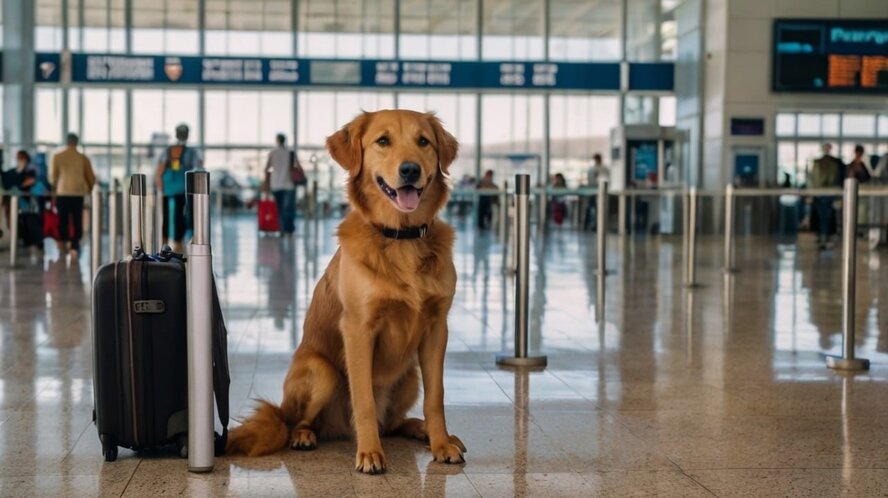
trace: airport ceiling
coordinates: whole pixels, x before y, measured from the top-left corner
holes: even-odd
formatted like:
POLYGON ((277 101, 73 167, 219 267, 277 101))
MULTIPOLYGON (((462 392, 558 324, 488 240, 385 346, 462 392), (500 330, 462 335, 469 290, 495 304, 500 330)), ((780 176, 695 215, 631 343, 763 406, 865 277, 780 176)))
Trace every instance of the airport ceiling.
MULTIPOLYGON (((314 32, 371 33, 392 33, 394 28, 393 13, 395 0, 299 0, 300 30, 314 32)), ((291 0, 206 0, 206 15, 207 29, 286 31, 290 29, 291 0)), ((617 37, 620 29, 620 0, 551 0, 551 31, 553 36, 586 37, 617 37)), ((475 34, 475 0, 401 0, 401 30, 406 33, 457 34, 475 34)), ((497 35, 542 35, 542 0, 484 0, 484 34, 497 35)), ((198 0, 133 0, 133 26, 142 28, 196 29, 198 0)), ((81 0, 82 4, 83 25, 93 27, 124 27, 124 0, 81 0)), ((61 24, 61 0, 37 0, 37 25, 57 26, 61 24)), ((70 24, 76 24, 81 9, 78 0, 68 0, 70 24)), ((629 10, 650 8, 661 0, 629 0, 629 10)), ((680 0, 662 0, 664 12, 671 12, 680 0)))

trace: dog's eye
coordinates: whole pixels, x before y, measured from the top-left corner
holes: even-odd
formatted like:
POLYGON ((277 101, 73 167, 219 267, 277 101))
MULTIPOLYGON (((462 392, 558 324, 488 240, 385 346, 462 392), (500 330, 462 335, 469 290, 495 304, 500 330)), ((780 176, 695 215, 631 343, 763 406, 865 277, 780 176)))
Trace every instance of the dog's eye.
POLYGON ((378 138, 376 141, 377 144, 384 147, 389 145, 390 143, 389 138, 385 136, 378 138))
POLYGON ((430 144, 429 140, 424 137, 421 136, 418 141, 418 145, 421 147, 424 147, 430 144))

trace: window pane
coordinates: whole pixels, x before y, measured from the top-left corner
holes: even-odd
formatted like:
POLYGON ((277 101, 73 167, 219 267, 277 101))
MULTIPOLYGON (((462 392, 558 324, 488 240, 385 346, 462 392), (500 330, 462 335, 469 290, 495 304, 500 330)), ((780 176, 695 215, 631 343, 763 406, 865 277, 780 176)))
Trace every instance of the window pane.
POLYGON ((819 136, 821 133, 821 116, 818 114, 799 114, 798 119, 798 136, 819 136))
POLYGON ((839 134, 839 114, 824 114, 822 117, 822 132, 823 136, 828 137, 837 137, 839 134))
POLYGON ((55 146, 61 143, 61 132, 62 98, 61 89, 35 88, 35 128, 36 126, 35 138, 37 142, 55 146))
POLYGON ((804 169, 797 166, 795 154, 795 142, 778 142, 777 147, 778 175, 776 179, 777 183, 781 185, 784 180, 784 173, 789 174, 791 186, 798 186, 802 183, 804 175, 804 169))
POLYGON ((621 8, 619 2, 591 2, 584 0, 550 0, 550 58, 554 60, 586 61, 599 60, 620 60, 620 51, 621 8))
POLYGON ((259 143, 267 143, 270 147, 273 141, 276 134, 283 133, 287 136, 288 143, 292 143, 293 111, 293 94, 289 92, 260 92, 260 99, 259 115, 260 127, 260 134, 258 140, 259 143))
POLYGON ((492 169, 497 183, 518 173, 527 173, 531 175, 532 186, 544 183, 546 179, 542 178, 541 147, 543 134, 542 121, 539 117, 543 115, 543 97, 523 95, 483 95, 482 100, 482 147, 483 153, 482 170, 492 169))
POLYGON ((776 122, 776 136, 795 136, 795 123, 796 119, 795 114, 782 113, 777 115, 776 122))
POLYGON ((476 5, 475 0, 438 0, 433 2, 405 3, 400 12, 401 18, 400 57, 404 59, 475 59, 477 54, 476 32, 477 34, 476 5))
POLYGON ((543 58, 544 44, 542 29, 543 0, 489 0, 483 2, 483 58, 495 60, 538 60, 543 58))
POLYGON ((132 0, 133 12, 133 52, 140 53, 196 54, 199 48, 198 37, 198 10, 199 0, 187 0, 165 1, 161 2, 156 0, 132 0))
POLYGON ((844 114, 842 121, 842 132, 844 136, 857 137, 873 137, 875 134, 875 115, 853 114, 844 114))
POLYGON ((880 115, 878 119, 878 133, 879 137, 883 139, 884 141, 888 141, 888 115, 880 115))
POLYGON ((35 5, 35 30, 34 32, 35 38, 34 42, 36 51, 59 51, 62 47, 62 0, 39 0, 35 5))
POLYGON ((249 55, 288 56, 292 55, 291 10, 292 0, 256 0, 247 2, 242 0, 206 0, 206 20, 205 45, 207 53, 213 55, 249 55))
POLYGON ((370 2, 363 0, 341 0, 334 2, 327 0, 301 0, 299 11, 299 55, 310 57, 371 58, 376 57, 383 58, 394 57, 394 0, 377 0, 370 2))
POLYGON ((564 174, 570 187, 576 187, 586 182, 585 172, 591 163, 592 156, 598 152, 604 157, 608 157, 610 129, 618 125, 619 115, 619 97, 569 95, 565 96, 552 95, 550 99, 550 140, 551 170, 552 174, 560 172, 564 174))
POLYGON ((674 127, 676 124, 676 110, 677 102, 674 96, 664 96, 659 98, 659 122, 660 126, 674 127))
POLYGON ((660 41, 659 31, 661 27, 659 16, 660 0, 627 0, 627 17, 626 24, 627 28, 626 51, 627 59, 631 61, 654 61, 659 59, 660 41))

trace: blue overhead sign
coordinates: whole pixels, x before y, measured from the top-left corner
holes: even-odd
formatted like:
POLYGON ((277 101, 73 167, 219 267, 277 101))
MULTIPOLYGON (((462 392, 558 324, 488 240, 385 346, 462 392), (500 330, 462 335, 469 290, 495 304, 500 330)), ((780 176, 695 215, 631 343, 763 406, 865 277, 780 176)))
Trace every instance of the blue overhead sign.
MULTIPOLYGON (((70 80, 76 83, 133 84, 251 85, 293 87, 313 86, 395 88, 458 89, 503 89, 617 91, 620 87, 620 63, 603 63, 455 61, 417 61, 231 57, 215 57, 95 54, 72 54, 70 60, 70 80)), ((653 71, 641 69, 640 77, 631 79, 629 89, 672 91, 672 64, 657 64, 653 71)), ((58 54, 38 54, 37 82, 59 82, 59 58, 58 54)))

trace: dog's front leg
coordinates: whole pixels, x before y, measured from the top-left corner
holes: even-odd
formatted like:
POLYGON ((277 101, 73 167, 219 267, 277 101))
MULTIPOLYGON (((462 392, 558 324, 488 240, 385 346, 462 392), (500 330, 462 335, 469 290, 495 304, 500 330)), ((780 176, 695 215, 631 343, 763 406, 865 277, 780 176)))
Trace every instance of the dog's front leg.
POLYGON ((421 343, 419 350, 419 357, 424 389, 424 411, 426 427, 430 445, 435 461, 447 463, 461 463, 465 461, 463 454, 466 450, 462 442, 455 436, 449 435, 447 431, 444 410, 444 392, 443 379, 444 359, 448 335, 448 330, 446 320, 446 312, 442 317, 433 325, 421 343))
POLYGON ((373 348, 375 341, 375 332, 354 315, 343 315, 340 324, 343 335, 346 363, 357 443, 356 470, 369 474, 377 474, 385 471, 385 458, 380 440, 372 381, 373 365, 373 348))

